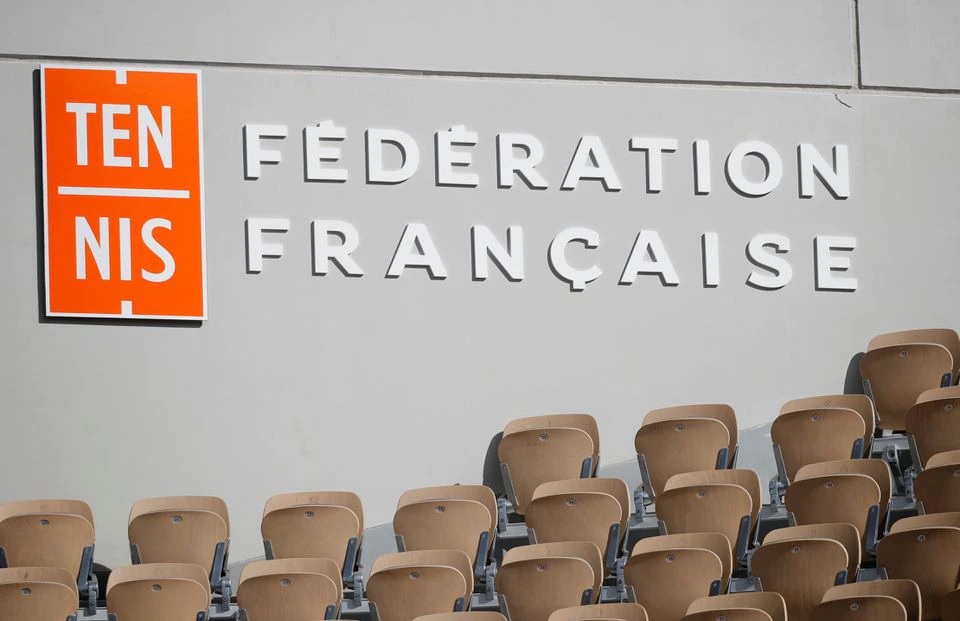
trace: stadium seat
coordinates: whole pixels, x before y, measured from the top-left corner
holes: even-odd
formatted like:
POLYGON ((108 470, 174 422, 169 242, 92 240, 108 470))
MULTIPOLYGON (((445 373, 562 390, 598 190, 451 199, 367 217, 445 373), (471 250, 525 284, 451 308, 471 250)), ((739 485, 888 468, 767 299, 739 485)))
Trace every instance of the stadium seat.
POLYGON ((873 479, 877 484, 880 491, 880 524, 885 520, 893 490, 893 478, 889 464, 882 459, 843 459, 806 465, 797 472, 796 481, 829 475, 852 474, 866 475, 873 479))
POLYGON ((674 549, 693 548, 709 550, 718 556, 721 562, 722 572, 720 590, 726 592, 733 570, 733 557, 730 543, 726 536, 717 532, 698 532, 681 534, 663 535, 642 539, 636 543, 630 555, 666 549, 674 549))
POLYGON ((762 545, 754 551, 751 563, 751 571, 754 578, 758 580, 763 590, 780 593, 786 603, 789 621, 819 621, 810 614, 828 589, 836 584, 841 572, 845 573, 849 563, 845 549, 839 542, 827 539, 803 539, 782 541, 762 545))
POLYGON ((851 409, 859 414, 865 425, 863 457, 869 455, 875 429, 876 417, 873 402, 868 396, 861 394, 843 394, 839 395, 826 395, 800 398, 789 401, 780 408, 780 415, 805 410, 830 409, 851 409))
POLYGON ((661 408, 650 411, 643 419, 642 425, 669 420, 692 418, 707 418, 716 420, 722 423, 728 431, 729 437, 727 460, 727 467, 732 467, 736 460, 739 438, 738 423, 734 409, 726 404, 691 404, 661 408))
POLYGON ((495 499, 491 490, 482 486, 448 486, 444 488, 425 488, 432 491, 412 490, 401 496, 393 522, 399 551, 447 549, 460 550, 474 561, 474 574, 482 574, 492 542, 496 513, 490 514, 491 503, 495 508, 495 499))
POLYGON ((11 568, 0 568, 0 619, 14 621, 75 621, 79 603, 79 595, 75 576, 66 569, 59 567, 15 567, 11 568))
POLYGON ((0 567, 51 567, 62 568, 71 574, 80 593, 86 600, 87 612, 92 613, 95 608, 98 595, 98 584, 91 572, 93 560, 95 537, 94 520, 91 508, 86 502, 79 500, 39 500, 15 501, 0 505, 0 567))
POLYGON ((670 541, 664 541, 660 536, 639 541, 625 567, 624 575, 626 584, 633 588, 637 601, 645 608, 651 621, 670 621, 682 618, 693 601, 701 597, 719 593, 722 588, 723 566, 719 557, 712 551, 701 548, 678 548, 670 541))
POLYGON ((299 558, 255 561, 244 566, 240 576, 237 592, 237 603, 247 621, 310 621, 322 619, 334 619, 338 613, 342 594, 341 576, 338 564, 331 559, 299 558))
POLYGON ((653 499, 663 490, 668 479, 677 474, 725 467, 727 460, 725 456, 729 446, 729 434, 725 425, 713 418, 688 418, 646 423, 635 434, 635 444, 646 494, 653 499))
POLYGON ((960 528, 960 512, 942 512, 906 517, 899 520, 891 527, 891 533, 896 533, 905 531, 935 527, 949 527, 960 528))
POLYGON ((753 512, 751 495, 743 488, 738 485, 722 484, 705 484, 670 489, 660 494, 657 500, 657 517, 664 525, 667 534, 673 534, 715 532, 723 534, 736 552, 737 559, 744 557, 749 537, 750 518, 753 512))
POLYGON ((501 613, 493 611, 478 611, 474 612, 468 611, 463 612, 438 613, 417 617, 412 621, 507 621, 506 617, 501 613))
POLYGON ((935 454, 949 451, 960 450, 960 385, 924 391, 906 414, 905 431, 914 438, 919 453, 918 460, 924 468, 928 459, 935 454))
POLYGON ((878 595, 870 595, 866 596, 856 596, 822 602, 813 609, 812 618, 818 621, 907 621, 907 612, 903 604, 893 597, 878 595))
MULTIPOLYGON (((596 574, 589 561, 578 555, 569 554, 570 544, 537 544, 533 546, 524 546, 510 549, 505 554, 503 564, 497 575, 497 588, 505 600, 511 621, 545 621, 554 611, 597 601, 593 592, 596 582, 596 574)), ((599 556, 599 550, 589 542, 588 546, 599 556)))
POLYGON ((941 600, 942 621, 960 621, 960 589, 957 589, 943 596, 941 600))
POLYGON ((886 333, 873 337, 868 344, 867 351, 887 347, 908 344, 928 343, 941 345, 949 351, 953 360, 952 379, 954 384, 957 383, 960 369, 960 336, 955 330, 947 328, 924 328, 886 333))
POLYGON ((865 393, 873 398, 879 420, 878 427, 887 430, 904 430, 907 413, 922 392, 949 383, 954 363, 950 352, 941 345, 923 343, 887 346, 867 351, 859 363, 865 393))
POLYGON ((879 534, 879 507, 881 496, 879 487, 874 479, 866 475, 856 474, 835 474, 815 477, 794 481, 787 490, 785 502, 788 511, 794 514, 797 525, 836 523, 846 523, 853 524, 860 534, 864 547, 864 551, 871 551, 879 534))
POLYGON ((822 523, 776 529, 769 532, 766 536, 763 543, 773 543, 781 541, 804 539, 829 539, 841 543, 848 555, 847 582, 855 582, 861 559, 861 537, 856 527, 848 523, 822 523))
POLYGON ((183 563, 146 563, 138 565, 117 567, 111 572, 107 587, 107 609, 113 621, 199 621, 207 615, 211 597, 209 577, 205 569, 195 564, 183 563))
POLYGON ((573 428, 582 430, 590 436, 593 446, 591 475, 595 474, 599 466, 600 446, 600 437, 598 425, 596 419, 589 414, 575 413, 567 414, 553 414, 525 417, 512 420, 504 427, 503 435, 506 436, 516 432, 542 429, 561 428, 573 428))
POLYGON ((741 609, 725 609, 721 611, 705 611, 688 614, 682 618, 682 621, 771 621, 770 615, 760 610, 756 609, 743 608, 741 609))
POLYGON ((630 489, 623 480, 614 478, 592 478, 588 479, 574 479, 541 484, 536 490, 526 513, 526 526, 536 534, 531 539, 537 542, 574 541, 592 541, 604 552, 605 564, 609 567, 618 557, 630 515, 630 489))
POLYGON ((768 614, 773 621, 787 621, 787 613, 786 604, 782 596, 778 593, 770 591, 752 591, 700 598, 691 603, 687 614, 692 614, 707 611, 721 612, 726 610, 747 608, 760 610, 768 614))
POLYGON ((823 596, 823 602, 852 597, 875 595, 883 595, 893 597, 903 604, 907 613, 907 621, 921 621, 921 596, 919 588, 916 583, 911 580, 899 579, 888 579, 886 580, 875 580, 835 586, 829 589, 823 596))
POLYGON ((583 606, 578 606, 560 609, 551 613, 547 621, 648 621, 648 616, 645 610, 641 605, 634 603, 608 603, 583 606))
POLYGON ((515 562, 539 558, 558 557, 578 558, 587 562, 593 572, 594 580, 590 587, 592 591, 593 603, 599 599, 604 573, 604 566, 600 549, 594 543, 586 541, 577 541, 575 542, 558 542, 542 543, 522 546, 510 549, 504 556, 503 565, 515 562))
POLYGON ((594 442, 583 429, 568 427, 552 427, 548 428, 528 429, 505 433, 497 449, 508 497, 513 505, 514 512, 523 515, 536 487, 543 483, 579 477, 588 478, 592 473, 592 464, 594 452, 594 442))
POLYGON ((782 468, 788 480, 782 483, 791 484, 800 468, 808 464, 849 458, 853 455, 862 453, 862 449, 856 449, 861 443, 866 430, 862 418, 857 411, 846 408, 815 408, 817 409, 798 410, 778 415, 771 425, 771 438, 778 461, 782 459, 782 468))
POLYGON ((355 493, 342 491, 321 491, 280 494, 273 496, 266 502, 261 523, 261 532, 264 544, 266 559, 303 558, 328 558, 338 562, 345 584, 350 584, 359 554, 364 526, 361 500, 355 493))
MULTIPOLYGON (((695 472, 683 473, 672 476, 665 485, 665 491, 681 487, 688 487, 707 484, 729 484, 739 486, 745 489, 751 496, 753 510, 751 516, 751 537, 756 528, 762 505, 762 491, 760 478, 754 470, 746 469, 733 469, 719 470, 715 469, 695 472)), ((735 545, 735 541, 730 543, 735 545)))
POLYGON ((951 512, 960 511, 960 449, 932 455, 927 461, 927 468, 920 473, 916 480, 915 487, 916 498, 923 503, 924 510, 928 513, 951 512))
POLYGON ((468 556, 458 550, 432 550, 393 553, 382 555, 374 561, 366 590, 368 600, 379 616, 380 621, 411 621, 418 616, 466 609, 472 590, 472 562, 468 556))
MULTIPOLYGON (((940 618, 940 601, 943 596, 956 588, 960 564, 960 528, 948 527, 930 527, 904 530, 890 533, 879 542, 877 550, 877 566, 885 570, 889 578, 913 580, 919 586, 922 602, 922 619, 929 620, 940 618)), ((899 520, 895 526, 904 520, 899 520)))

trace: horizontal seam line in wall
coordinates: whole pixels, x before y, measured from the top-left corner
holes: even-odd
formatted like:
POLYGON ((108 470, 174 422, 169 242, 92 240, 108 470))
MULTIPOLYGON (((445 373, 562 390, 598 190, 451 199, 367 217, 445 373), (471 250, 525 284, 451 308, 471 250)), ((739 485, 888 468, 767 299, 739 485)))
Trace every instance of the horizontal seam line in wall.
POLYGON ((944 89, 862 85, 858 87, 850 84, 774 82, 754 81, 624 77, 551 74, 410 69, 379 67, 361 67, 213 61, 202 61, 49 55, 33 55, 0 53, 0 60, 15 61, 120 64, 187 67, 315 73, 331 73, 409 77, 460 78, 552 82, 573 82, 599 84, 634 84, 695 87, 734 87, 779 90, 801 90, 808 91, 841 89, 849 91, 870 91, 876 93, 888 92, 897 94, 912 93, 928 95, 960 95, 960 89, 944 89))

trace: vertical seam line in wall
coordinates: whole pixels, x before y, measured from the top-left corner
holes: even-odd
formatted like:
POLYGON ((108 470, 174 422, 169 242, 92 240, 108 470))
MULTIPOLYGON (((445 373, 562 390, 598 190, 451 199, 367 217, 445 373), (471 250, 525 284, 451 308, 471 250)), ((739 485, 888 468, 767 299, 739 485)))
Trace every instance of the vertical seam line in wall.
POLYGON ((860 23, 859 12, 859 0, 851 0, 852 50, 852 56, 854 76, 854 89, 863 87, 861 59, 860 23))

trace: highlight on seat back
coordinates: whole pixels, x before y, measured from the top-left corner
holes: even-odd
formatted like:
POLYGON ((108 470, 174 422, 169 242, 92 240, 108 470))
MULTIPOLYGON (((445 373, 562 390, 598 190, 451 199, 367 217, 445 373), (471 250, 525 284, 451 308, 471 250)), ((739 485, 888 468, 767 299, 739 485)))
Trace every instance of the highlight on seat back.
POLYGON ((779 413, 784 414, 805 410, 830 409, 851 409, 859 414, 865 425, 865 430, 863 435, 864 445, 862 456, 869 456, 875 430, 876 418, 873 401, 868 396, 861 394, 843 394, 839 395, 826 395, 806 397, 790 400, 782 406, 779 413))
POLYGON ((59 567, 68 571, 77 583, 85 553, 92 557, 95 535, 92 510, 86 502, 78 500, 55 500, 40 500, 14 501, 0 505, 0 545, 8 567, 59 567))
POLYGON ((816 408, 818 409, 799 410, 781 414, 773 421, 771 428, 771 439, 782 455, 785 472, 790 482, 794 480, 799 469, 807 464, 850 458, 854 453, 854 448, 865 434, 865 426, 861 417, 856 411, 846 408, 816 408))
POLYGON ((657 551, 690 548, 710 550, 720 559, 722 568, 721 583, 721 592, 725 592, 728 586, 733 566, 733 556, 730 542, 724 534, 716 532, 698 532, 694 533, 663 535, 645 538, 637 541, 631 552, 631 556, 657 551))
POLYGON ((148 563, 137 565, 117 567, 112 571, 108 580, 106 597, 108 612, 116 616, 116 621, 196 621, 199 612, 205 612, 209 609, 211 596, 208 573, 201 566, 185 563, 148 563))
POLYGON ((890 533, 897 533, 909 530, 913 530, 937 527, 947 527, 960 528, 960 512, 944 512, 940 513, 933 513, 921 515, 904 517, 896 521, 890 529, 890 533))
POLYGON ((206 496, 173 496, 151 498, 138 501, 132 506, 128 526, 128 532, 132 555, 135 563, 190 563, 204 568, 209 573, 214 569, 214 565, 225 557, 229 541, 229 518, 225 502, 218 497, 206 496))
POLYGON ((625 511, 621 502, 629 502, 630 491, 625 482, 620 479, 604 479, 592 478, 550 482, 538 486, 526 511, 526 526, 535 533, 536 542, 579 541, 591 541, 602 551, 607 560, 617 557, 629 517, 629 503, 625 511))
POLYGON ((643 425, 663 421, 690 418, 707 418, 716 420, 722 423, 728 432, 729 440, 726 466, 731 468, 735 461, 737 452, 739 437, 738 423, 734 409, 728 404, 689 404, 655 409, 647 413, 643 420, 643 425))
POLYGON ((755 530, 762 505, 762 499, 761 482, 758 475, 755 471, 747 469, 733 469, 717 470, 716 469, 678 474, 673 476, 667 481, 664 491, 682 487, 692 487, 708 484, 725 484, 736 485, 746 490, 750 495, 752 502, 751 527, 750 531, 751 535, 755 530))
POLYGON ((835 585, 839 573, 845 571, 848 565, 847 553, 839 542, 827 539, 803 539, 764 544, 755 550, 751 562, 752 575, 759 580, 764 591, 773 591, 782 595, 787 607, 789 621, 816 621, 811 612, 829 588, 835 585))
POLYGON ((648 616, 645 610, 641 605, 634 603, 607 603, 572 607, 559 609, 551 613, 547 621, 648 621, 648 616))
POLYGON ((831 587, 824 595, 822 601, 826 602, 843 598, 877 595, 893 597, 903 604, 907 614, 907 621, 921 621, 921 596, 919 588, 914 581, 906 579, 888 579, 853 583, 831 587))
POLYGON ((746 490, 738 485, 724 484, 703 484, 694 486, 669 489, 658 496, 656 508, 658 518, 665 525, 667 534, 710 532, 722 533, 736 550, 738 542, 744 546, 749 536, 749 520, 753 512, 752 498, 746 490), (740 533, 744 526, 748 529, 745 533, 740 533))
POLYGON ((0 619, 15 621, 65 621, 69 615, 76 615, 79 605, 79 596, 76 579, 68 570, 58 567, 16 567, 12 568, 0 568, 0 619))
MULTIPOLYGON (((813 477, 792 482, 786 493, 785 502, 788 511, 794 514, 798 525, 833 523, 848 523, 854 525, 860 534, 865 548, 873 542, 866 540, 868 533, 877 533, 879 528, 877 518, 871 518, 871 507, 880 504, 881 496, 879 487, 872 477, 859 474, 839 474, 813 477)), ((873 510, 879 515, 879 508, 873 510)))
POLYGON ((921 465, 925 467, 928 459, 935 454, 949 451, 960 450, 960 385, 928 390, 919 395, 916 403, 908 410, 905 420, 905 431, 915 439, 921 465))
POLYGON ((915 483, 915 492, 917 499, 922 502, 927 513, 952 512, 960 511, 960 449, 937 454, 929 458, 927 468, 920 473, 915 483))
POLYGON ((893 477, 888 463, 882 459, 865 458, 867 459, 843 459, 806 465, 797 472, 796 480, 802 480, 816 477, 841 474, 857 474, 869 476, 877 483, 880 491, 880 516, 881 523, 885 519, 890 499, 893 493, 893 477))
POLYGON ((847 582, 855 582, 861 559, 861 537, 857 528, 850 523, 821 523, 775 529, 769 532, 764 539, 763 544, 784 541, 806 539, 828 539, 836 541, 843 546, 848 555, 847 582))
POLYGON ((907 621, 907 612, 903 604, 893 597, 879 595, 851 597, 824 602, 816 606, 812 614, 813 618, 819 621, 907 621))
POLYGON ((774 621, 787 621, 787 613, 786 604, 782 596, 778 593, 770 591, 753 591, 699 598, 692 603, 688 609, 688 614, 692 614, 707 611, 721 612, 732 609, 755 609, 763 611, 774 621))
POLYGON ((923 329, 915 329, 893 332, 879 335, 872 338, 868 345, 867 351, 887 347, 909 344, 936 344, 945 347, 950 353, 953 360, 952 381, 957 384, 960 366, 960 336, 955 330, 947 328, 925 328, 923 329))
POLYGON ((722 611, 707 611, 689 614, 683 617, 681 621, 772 621, 770 615, 758 609, 726 609, 722 611))
POLYGON ((384 554, 374 561, 367 587, 367 598, 376 607, 381 621, 410 621, 419 616, 465 609, 473 589, 473 574, 471 558, 459 550, 426 550, 384 554))
POLYGON ((266 502, 261 522, 261 532, 267 559, 298 558, 329 558, 336 562, 342 573, 352 575, 362 541, 363 523, 363 512, 360 499, 354 492, 338 491, 316 491, 280 494, 271 497, 266 502))
POLYGON ((652 621, 682 618, 694 600, 720 591, 723 574, 723 566, 719 557, 712 551, 700 548, 668 548, 639 552, 635 549, 624 569, 625 582, 634 589, 637 602, 644 607, 652 621))
POLYGON ((237 601, 239 608, 245 611, 248 621, 310 621, 321 618, 328 619, 336 618, 342 595, 340 570, 336 562, 331 559, 302 558, 257 561, 247 564, 242 570, 237 591, 237 601))
POLYGON ((726 461, 718 462, 729 446, 729 432, 724 424, 713 418, 686 418, 660 421, 642 425, 635 435, 635 446, 640 464, 645 464, 651 489, 644 489, 648 495, 655 498, 663 489, 668 479, 677 474, 725 467, 726 461))
POLYGON ((497 450, 507 489, 513 488, 514 512, 523 515, 537 486, 546 482, 576 478, 588 473, 594 450, 593 440, 582 429, 553 427, 517 431, 503 437, 497 450), (584 469, 585 460, 588 467, 585 474, 584 469))
POLYGON ((538 429, 565 428, 580 429, 589 435, 593 446, 592 457, 592 470, 591 474, 595 474, 599 466, 600 444, 599 428, 596 420, 592 415, 580 413, 569 413, 565 414, 551 414, 519 418, 508 422, 504 429, 503 435, 506 436, 521 431, 526 431, 538 429))
POLYGON ((595 601, 593 594, 596 575, 589 562, 578 556, 565 556, 549 554, 550 549, 544 546, 561 546, 565 544, 539 544, 535 546, 525 546, 508 550, 497 576, 497 588, 506 601, 511 621, 543 621, 557 610, 595 601), (519 553, 525 547, 536 548, 519 553))
POLYGON ((566 541, 558 542, 541 543, 516 547, 506 551, 504 555, 501 567, 515 562, 526 561, 532 559, 554 557, 565 557, 582 559, 590 566, 594 579, 591 586, 593 602, 597 601, 599 597, 605 570, 601 551, 595 543, 586 541, 566 541))
POLYGON ((954 363, 950 352, 940 344, 921 343, 888 346, 867 351, 860 362, 861 375, 864 381, 865 392, 872 394, 879 420, 879 427, 888 430, 901 430, 905 428, 906 414, 915 403, 920 394, 927 390, 941 386, 945 377, 952 373, 954 363))

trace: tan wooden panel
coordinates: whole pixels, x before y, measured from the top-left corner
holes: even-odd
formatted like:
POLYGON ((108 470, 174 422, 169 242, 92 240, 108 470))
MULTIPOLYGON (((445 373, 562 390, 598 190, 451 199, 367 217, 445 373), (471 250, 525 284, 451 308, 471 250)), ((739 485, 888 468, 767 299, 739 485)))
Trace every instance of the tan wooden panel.
POLYGON ((722 563, 715 553, 708 550, 691 548, 654 551, 631 556, 625 568, 625 580, 636 592, 637 602, 643 605, 652 621, 665 621, 682 618, 693 601, 709 594, 711 583, 722 578, 722 563))
POLYGON ((62 499, 42 499, 38 500, 29 500, 13 501, 0 504, 0 521, 13 516, 25 514, 43 514, 48 513, 55 514, 78 515, 86 519, 93 526, 95 522, 92 510, 88 503, 82 500, 62 499))
POLYGON ((297 492, 274 495, 265 503, 264 516, 275 510, 290 507, 310 505, 312 506, 323 505, 342 506, 352 511, 356 516, 359 523, 359 530, 361 534, 364 529, 364 517, 361 499, 354 492, 344 491, 314 491, 312 492, 297 492))
POLYGON ((941 600, 942 621, 960 621, 960 589, 957 589, 943 596, 941 600))
POLYGON ((806 465, 821 462, 849 458, 852 453, 854 442, 865 434, 865 428, 862 417, 854 410, 841 408, 818 408, 816 409, 800 410, 778 415, 771 427, 771 438, 773 443, 780 446, 782 453, 787 476, 792 482, 800 468, 806 465))
POLYGON ((439 566, 420 565, 405 567, 394 567, 377 572, 370 576, 367 586, 367 594, 369 601, 376 604, 381 621, 411 621, 416 617, 436 613, 452 611, 457 598, 463 597, 466 590, 466 584, 460 571, 449 566, 439 566))
POLYGON ((960 512, 944 512, 942 513, 931 513, 922 515, 905 517, 898 520, 891 526, 890 532, 895 533, 912 530, 935 527, 947 527, 960 528, 960 512))
POLYGON ((834 474, 861 474, 869 476, 877 483, 881 493, 880 501, 881 509, 880 518, 882 523, 886 515, 890 499, 893 493, 893 479, 889 464, 883 459, 866 458, 868 459, 842 459, 805 465, 797 472, 796 480, 800 480, 834 474))
POLYGON ((473 560, 460 550, 417 550, 384 554, 375 559, 370 575, 372 576, 382 571, 388 571, 395 568, 425 566, 445 566, 453 568, 462 574, 466 587, 465 595, 469 596, 473 589, 473 560))
POLYGON ((67 570, 76 578, 79 572, 84 547, 94 545, 94 527, 86 518, 75 514, 47 513, 19 514, 0 521, 0 547, 4 548, 8 566, 58 567, 67 570))
POLYGON ((566 492, 598 492, 608 494, 616 498, 620 505, 622 513, 621 522, 621 542, 625 535, 628 524, 633 511, 632 493, 626 482, 622 479, 609 477, 593 477, 588 479, 578 478, 544 483, 538 486, 534 492, 533 499, 540 496, 566 492))
POLYGON ((602 551, 594 542, 584 541, 567 541, 565 542, 551 542, 515 547, 505 552, 502 564, 506 565, 515 562, 539 558, 560 557, 578 558, 587 562, 594 573, 594 581, 593 586, 595 599, 599 597, 599 592, 605 572, 602 551))
POLYGON ((565 608, 555 611, 549 616, 548 621, 596 621, 600 620, 623 621, 648 621, 648 616, 645 610, 641 605, 634 603, 607 603, 565 608))
POLYGON ((157 511, 150 513, 141 513, 128 524, 128 534, 130 543, 138 546, 142 563, 191 563, 205 568, 208 572, 212 570, 215 550, 218 542, 227 541, 228 533, 227 527, 219 514, 207 511, 174 509, 157 511))
POLYGON ((631 552, 631 556, 657 551, 688 548, 705 549, 714 553, 721 561, 723 573, 722 581, 724 592, 729 582, 733 564, 731 544, 727 537, 721 533, 711 532, 700 532, 655 536, 642 539, 637 542, 631 552))
POLYGON ((644 425, 657 422, 687 418, 711 418, 723 423, 729 433, 728 456, 728 464, 732 464, 734 453, 739 441, 738 423, 734 409, 728 404, 690 404, 661 408, 650 411, 645 417, 642 424, 644 425))
POLYGON ((471 559, 476 557, 480 537, 482 533, 489 532, 490 516, 488 509, 481 503, 470 500, 445 499, 447 500, 429 500, 408 504, 399 508, 395 514, 393 522, 394 532, 403 537, 406 550, 452 549, 461 551, 471 559))
POLYGON ((855 525, 862 538, 866 532, 870 505, 879 504, 881 496, 880 490, 875 481, 869 476, 857 474, 839 474, 815 477, 793 482, 786 492, 785 503, 788 510, 794 513, 798 525, 832 523, 848 523, 855 525))
POLYGON ((271 542, 275 558, 328 558, 336 561, 342 570, 349 538, 361 536, 361 526, 355 513, 346 507, 335 505, 312 505, 306 504, 273 509, 264 516, 261 523, 261 533, 263 538, 271 542))
POLYGON ((454 612, 430 614, 418 617, 413 621, 507 621, 505 616, 499 612, 485 611, 468 611, 466 612, 454 612))
POLYGON ((497 526, 497 499, 492 489, 483 485, 447 485, 418 488, 405 491, 401 496, 398 502, 398 509, 406 505, 427 500, 439 500, 450 499, 471 500, 479 502, 485 506, 491 515, 490 535, 497 526))
POLYGON ((922 392, 939 386, 943 375, 952 371, 954 363, 950 352, 940 344, 906 344, 879 348, 867 352, 860 361, 861 376, 870 381, 876 409, 880 420, 879 425, 882 429, 895 430, 904 429, 906 413, 914 404, 922 392))
POLYGON ((246 610, 249 621, 311 621, 318 618, 331 604, 339 608, 342 593, 341 579, 337 565, 331 559, 277 559, 253 562, 244 567, 237 590, 237 602, 239 607, 246 610))
POLYGON ((879 542, 877 552, 877 565, 886 569, 890 578, 902 578, 914 580, 920 588, 922 603, 922 619, 927 620, 940 618, 940 598, 956 588, 960 569, 960 529, 949 527, 934 527, 909 530, 889 534, 879 542))
POLYGON ((767 534, 763 543, 772 543, 797 539, 830 539, 841 543, 848 554, 848 582, 854 582, 857 578, 857 572, 861 559, 861 535, 856 527, 848 523, 822 523, 775 529, 767 534))
POLYGON ((227 506, 223 499, 213 496, 169 496, 143 499, 138 501, 132 506, 128 522, 132 522, 138 517, 145 514, 161 511, 191 510, 211 512, 217 514, 223 521, 227 529, 227 536, 229 536, 230 521, 227 506))
POLYGON ((589 541, 594 543, 602 550, 606 550, 611 525, 621 523, 622 513, 620 503, 612 496, 606 493, 588 492, 543 495, 533 500, 527 507, 526 516, 526 525, 535 530, 537 542, 572 541, 589 541))
POLYGON ((512 621, 545 621, 550 614, 560 609, 579 605, 584 591, 594 586, 594 573, 589 564, 580 558, 562 557, 545 557, 514 561, 501 567, 497 577, 497 588, 506 598, 512 621))
POLYGON ((834 583, 836 574, 848 566, 847 553, 839 542, 825 539, 806 539, 794 541, 785 541, 763 545, 755 551, 752 560, 752 574, 761 580, 763 589, 780 593, 786 602, 789 621, 817 621, 811 615, 811 611, 821 600, 823 595, 834 583))
POLYGON ((683 617, 682 621, 772 621, 771 616, 762 610, 745 608, 737 609, 726 609, 719 611, 706 611, 689 614, 683 617))
POLYGON ((175 621, 195 619, 198 612, 207 610, 210 605, 210 590, 206 572, 199 566, 176 563, 156 563, 114 568, 109 578, 106 597, 108 611, 117 615, 117 621, 175 621))
POLYGON ((928 468, 938 467, 948 465, 956 465, 960 464, 960 449, 933 454, 928 460, 927 465, 928 468))
POLYGON ((920 456, 921 463, 926 466, 927 460, 935 454, 947 451, 960 450, 960 385, 924 391, 907 413, 905 421, 906 432, 914 436, 920 456))
POLYGON ((873 596, 857 596, 823 602, 814 609, 812 617, 820 621, 907 621, 907 612, 903 604, 896 599, 888 596, 875 595, 873 596))
POLYGON ((932 513, 945 512, 960 512, 960 464, 955 465, 946 465, 927 469, 920 474, 915 483, 915 492, 917 499, 923 502, 925 510, 932 513))
POLYGON ((743 488, 750 494, 752 502, 751 533, 756 526, 762 504, 762 491, 760 478, 755 471, 747 469, 726 469, 720 470, 712 469, 703 471, 683 473, 672 476, 665 485, 665 490, 681 487, 687 487, 710 483, 729 484, 737 485, 743 488))
POLYGON ((691 418, 662 421, 644 424, 635 435, 635 448, 638 454, 644 454, 650 476, 654 495, 658 495, 664 488, 668 479, 672 476, 681 473, 708 470, 716 467, 718 452, 729 445, 729 434, 725 425, 713 418, 691 418))
POLYGON ((559 414, 551 414, 519 418, 508 422, 504 429, 504 436, 510 435, 519 431, 526 431, 540 429, 563 428, 574 428, 582 430, 590 436, 593 446, 592 454, 593 458, 593 469, 595 473, 599 465, 600 446, 600 439, 599 428, 596 420, 591 414, 577 413, 563 413, 559 414))
POLYGON ((949 351, 954 362, 953 373, 953 379, 956 383, 957 373, 960 368, 960 336, 955 330, 947 328, 924 328, 893 332, 879 335, 872 338, 868 345, 868 351, 885 347, 908 344, 928 343, 941 345, 949 351))
POLYGON ((864 422, 865 430, 863 437, 864 441, 864 455, 868 455, 872 443, 876 422, 876 416, 873 402, 868 396, 861 394, 843 394, 839 395, 824 395, 800 398, 789 401, 781 407, 780 414, 784 414, 802 410, 838 408, 843 409, 851 409, 857 412, 864 422))
POLYGON ((657 517, 665 523, 668 534, 707 532, 718 532, 726 536, 732 546, 736 546, 741 518, 752 514, 752 500, 749 493, 743 488, 737 485, 721 484, 704 484, 699 486, 676 488, 663 492, 658 496, 656 506, 657 517))
POLYGON ((593 454, 593 442, 588 434, 581 429, 556 427, 548 429, 538 429, 519 431, 504 436, 498 448, 498 454, 501 464, 508 464, 516 495, 518 506, 514 508, 516 512, 522 514, 530 501, 536 487, 545 482, 575 478, 580 475, 583 461, 593 454))
POLYGON ((62 621, 69 615, 76 613, 79 606, 79 599, 76 584, 76 578, 71 576, 67 570, 62 568, 47 568, 26 567, 0 569, 0 619, 15 621, 40 621, 53 620, 62 621))
POLYGON ((688 609, 688 613, 695 613, 699 612, 740 608, 748 608, 761 610, 768 614, 773 621, 787 621, 787 613, 786 604, 782 596, 778 593, 770 591, 755 591, 730 594, 701 598, 694 601, 688 609))
POLYGON ((906 579, 888 579, 853 583, 831 587, 824 595, 823 601, 830 601, 836 599, 869 595, 883 595, 893 597, 903 604, 907 613, 907 621, 921 621, 921 596, 919 588, 914 581, 906 579))

